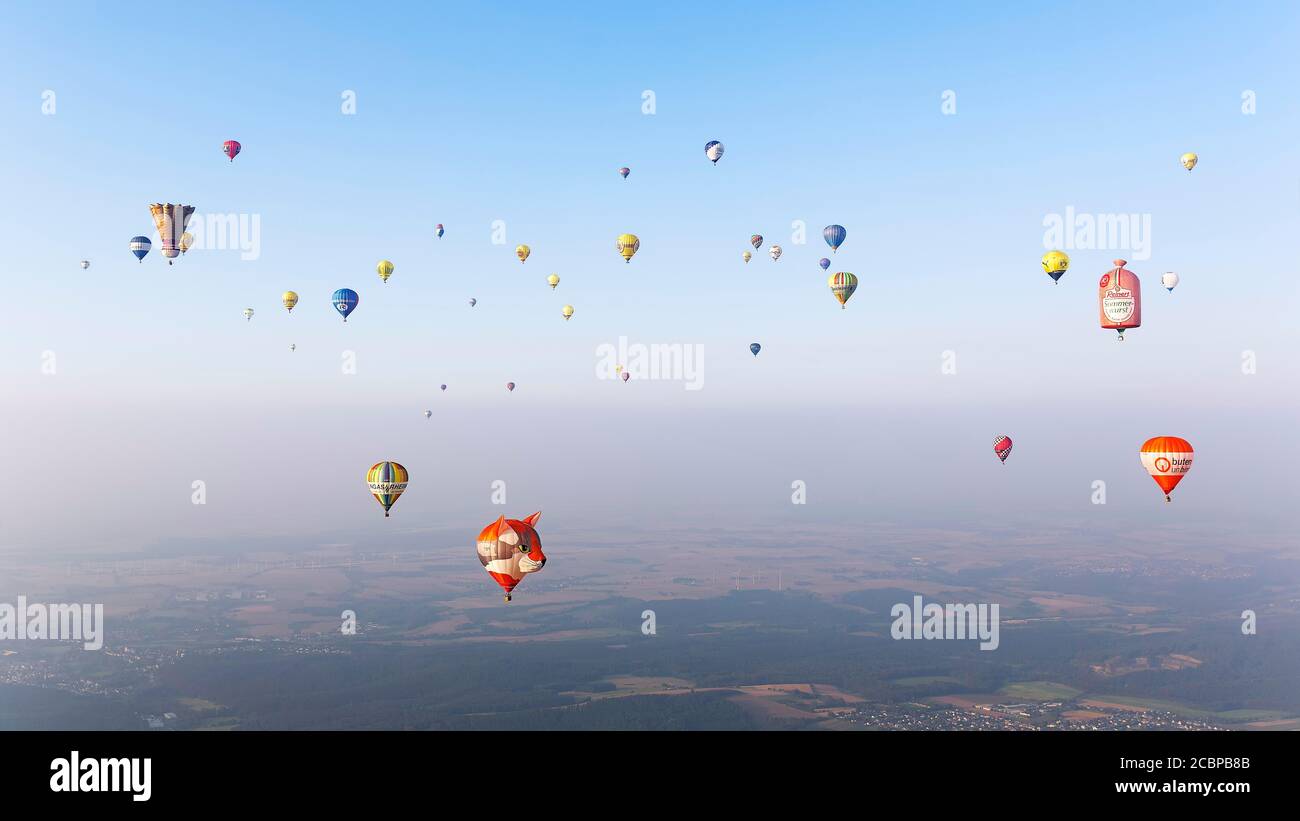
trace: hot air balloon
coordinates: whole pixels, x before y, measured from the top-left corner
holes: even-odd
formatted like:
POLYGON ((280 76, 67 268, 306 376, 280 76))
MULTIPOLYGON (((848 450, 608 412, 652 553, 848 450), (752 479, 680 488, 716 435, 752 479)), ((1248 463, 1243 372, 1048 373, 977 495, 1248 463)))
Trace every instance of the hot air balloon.
POLYGON ((83 270, 89 268, 90 264, 89 260, 81 260, 80 265, 83 270))
POLYGON ((290 290, 283 293, 282 296, 282 304, 290 314, 298 302, 299 297, 296 292, 290 290))
POLYGON ((620 364, 615 367, 616 374, 622 374, 623 370, 623 366, 620 364))
POLYGON ((1197 154, 1189 152, 1183 154, 1180 158, 1180 162, 1184 168, 1190 172, 1197 164, 1199 159, 1197 154))
POLYGON ((445 232, 444 225, 440 223, 436 225, 435 230, 436 235, 438 238, 442 238, 445 232))
POLYGON ((620 235, 616 241, 616 247, 626 262, 629 262, 639 248, 640 244, 639 238, 634 234, 626 233, 620 235))
POLYGON ((630 172, 630 168, 626 167, 622 167, 618 170, 622 178, 626 179, 630 172))
POLYGON ((572 305, 565 305, 562 309, 562 314, 565 320, 569 320, 574 313, 574 309, 572 305))
POLYGON ((233 163, 233 159, 240 153, 242 147, 240 143, 234 140, 228 140, 223 143, 223 152, 233 163))
POLYGON ((509 392, 510 390, 512 393, 516 386, 514 382, 507 382, 506 386, 509 392))
POLYGON ((773 261, 778 261, 782 253, 782 248, 778 245, 774 244, 769 248, 769 253, 773 261))
POLYGON ((376 267, 377 272, 382 281, 386 283, 393 272, 395 266, 389 260, 381 260, 376 267))
POLYGON ((626 371, 621 372, 621 379, 626 383, 630 378, 630 372, 626 371))
POLYGON ((243 310, 243 315, 245 316, 246 320, 251 321, 251 319, 254 314, 254 309, 250 307, 243 310))
POLYGON ((296 344, 292 343, 291 343, 289 347, 289 348, 292 352, 296 351, 296 344))
POLYGON ((426 419, 431 418, 432 414, 432 410, 425 410, 424 413, 426 419))
POLYGON ((761 349, 761 345, 756 342, 749 344, 749 349, 754 356, 757 356, 761 349))
POLYGON ((763 238, 760 234, 752 235, 750 241, 752 246, 757 250, 762 246, 763 242, 763 238))
POLYGON ((747 263, 752 259, 752 255, 749 251, 745 251, 742 253, 742 257, 745 263, 747 263))
POLYGON ((1013 443, 1011 439, 1003 434, 995 437, 993 444, 993 449, 995 454, 1001 461, 1004 464, 1011 452, 1013 443))
POLYGON ((477 300, 474 298, 470 298, 469 303, 470 307, 474 307, 477 303, 477 300))
POLYGON ((818 263, 824 272, 830 267, 831 263, 830 259, 826 258, 821 258, 818 263))
POLYGON ((407 470, 401 465, 395 462, 383 461, 374 465, 368 470, 366 480, 370 491, 383 508, 387 518, 391 508, 406 489, 409 482, 409 475, 407 470))
POLYGON ((1056 282, 1066 273, 1070 261, 1068 255, 1061 251, 1057 250, 1052 250, 1045 254, 1041 260, 1041 264, 1044 271, 1056 282))
POLYGON ((1171 501, 1170 494, 1190 470, 1193 460, 1193 448, 1185 439, 1171 436, 1159 436, 1147 440, 1143 445, 1140 452, 1142 464, 1154 480, 1166 494, 1166 501, 1171 501))
POLYGON ((829 275, 828 285, 841 305, 842 309, 846 307, 846 303, 855 291, 858 285, 858 278, 851 273, 839 272, 829 275))
POLYGON ((547 279, 548 283, 553 290, 557 287, 560 282, 560 277, 555 274, 551 274, 547 279))
POLYGON ((506 519, 504 515, 481 531, 476 542, 477 555, 485 570, 504 589, 504 598, 507 603, 512 599, 512 592, 526 574, 541 570, 546 562, 535 526, 541 517, 539 511, 521 520, 506 519))
POLYGON ((447 390, 447 385, 445 384, 440 384, 440 389, 445 392, 446 388, 447 390))
POLYGON ((141 262, 151 248, 151 243, 150 239, 144 236, 136 236, 131 239, 129 243, 129 249, 137 258, 141 262))
POLYGON ((192 246, 194 241, 194 236, 188 232, 184 232, 181 236, 178 243, 179 249, 183 256, 192 246))
POLYGON ((516 254, 522 265, 526 260, 531 252, 530 246, 521 244, 516 247, 516 254))
POLYGON ((705 147, 706 157, 716 165, 717 161, 724 155, 725 147, 721 142, 715 140, 707 143, 705 147))
POLYGON ((1174 272, 1165 272, 1161 278, 1161 283, 1170 293, 1177 286, 1180 280, 1178 274, 1174 272))
POLYGON ((342 316, 346 324, 348 316, 355 310, 359 302, 359 296, 354 290, 343 288, 335 291, 331 298, 332 303, 336 309, 342 316))
POLYGON ((835 224, 825 227, 823 234, 824 238, 827 244, 831 247, 833 252, 836 252, 838 248, 844 241, 846 237, 846 229, 842 226, 835 224))
POLYGON ((1126 329, 1140 327, 1141 323, 1141 300, 1140 281, 1134 273, 1124 268, 1126 260, 1118 259, 1114 260, 1115 268, 1101 277, 1098 291, 1101 327, 1105 329, 1114 329, 1118 331, 1120 342, 1126 329))
POLYGON ((179 253, 180 238, 184 233, 189 220, 195 210, 194 206, 152 203, 149 208, 162 243, 162 254, 171 262, 179 253))

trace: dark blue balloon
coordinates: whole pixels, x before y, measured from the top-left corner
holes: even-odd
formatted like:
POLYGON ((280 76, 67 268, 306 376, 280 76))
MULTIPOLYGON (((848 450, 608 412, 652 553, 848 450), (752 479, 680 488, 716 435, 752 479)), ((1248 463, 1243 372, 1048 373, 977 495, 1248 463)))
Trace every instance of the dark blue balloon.
POLYGON ((820 267, 825 271, 830 267, 831 261, 827 258, 822 258, 819 262, 820 267))
POLYGON ((359 297, 357 293, 351 289, 343 288, 335 291, 331 300, 335 308, 343 317, 346 323, 347 318, 355 309, 359 301, 359 297))
POLYGON ((843 243, 846 237, 846 230, 843 226, 837 225, 830 225, 825 228, 823 234, 825 240, 834 252, 843 243))
POLYGON ((757 356, 761 349, 761 345, 756 342, 750 344, 749 348, 751 352, 754 356, 757 356))

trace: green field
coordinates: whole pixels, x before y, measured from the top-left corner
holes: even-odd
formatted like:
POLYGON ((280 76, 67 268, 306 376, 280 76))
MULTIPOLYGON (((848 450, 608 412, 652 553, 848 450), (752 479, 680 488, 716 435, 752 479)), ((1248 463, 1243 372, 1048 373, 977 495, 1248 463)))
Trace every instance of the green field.
POLYGON ((1012 698, 1027 701, 1069 701, 1080 695, 1082 691, 1063 684, 1045 681, 1029 681, 1009 684, 998 690, 999 694, 1012 698))

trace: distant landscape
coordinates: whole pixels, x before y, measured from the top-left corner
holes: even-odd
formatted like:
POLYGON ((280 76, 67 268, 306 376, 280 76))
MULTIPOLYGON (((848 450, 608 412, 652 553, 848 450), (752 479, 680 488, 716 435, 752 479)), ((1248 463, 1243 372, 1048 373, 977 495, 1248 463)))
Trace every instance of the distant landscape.
POLYGON ((775 537, 770 530, 626 534, 637 546, 550 538, 548 571, 527 580, 507 606, 463 545, 418 549, 431 535, 404 531, 384 553, 349 544, 307 545, 257 553, 90 555, 40 566, 0 558, 0 600, 105 601, 108 631, 104 650, 91 653, 72 643, 17 641, 0 646, 0 729, 827 729, 1300 729, 1300 587, 1295 557, 1281 544, 1223 545, 1208 537, 1180 534, 1177 562, 1158 538, 1090 548, 1084 561, 1059 546, 1078 535, 1021 532, 1013 546, 997 546, 998 534, 908 529, 877 523, 867 544, 860 529, 823 527, 775 537), (1001 607, 1001 646, 982 652, 974 641, 897 641, 890 638, 890 608, 919 594, 936 602, 998 602, 1001 607), (1247 608, 1258 613, 1258 635, 1242 636, 1240 615, 1247 608), (357 613, 357 635, 340 634, 342 611, 357 613), (642 632, 647 609, 654 612, 654 635, 642 632))

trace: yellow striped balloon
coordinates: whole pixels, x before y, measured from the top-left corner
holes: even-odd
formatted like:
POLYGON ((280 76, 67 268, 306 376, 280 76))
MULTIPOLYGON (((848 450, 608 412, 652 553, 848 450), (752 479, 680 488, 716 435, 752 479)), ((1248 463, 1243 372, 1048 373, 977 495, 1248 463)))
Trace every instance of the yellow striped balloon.
POLYGON ((377 272, 381 279, 386 283, 393 272, 395 267, 391 261, 385 260, 381 260, 376 267, 377 272))
POLYGON ((852 273, 839 272, 829 275, 828 285, 841 305, 842 309, 846 307, 846 303, 855 291, 858 285, 858 278, 852 273))
POLYGON ((626 233, 619 236, 616 243, 617 249, 627 263, 628 263, 639 248, 640 244, 639 238, 635 235, 630 233, 626 233))
POLYGON ((408 471, 401 465, 395 462, 384 461, 375 464, 368 470, 366 480, 371 493, 384 509, 385 517, 389 517, 389 510, 406 489, 409 481, 408 471))
POLYGON ((290 312, 291 312, 298 302, 299 298, 298 294, 292 290, 282 293, 282 302, 285 308, 290 312))

